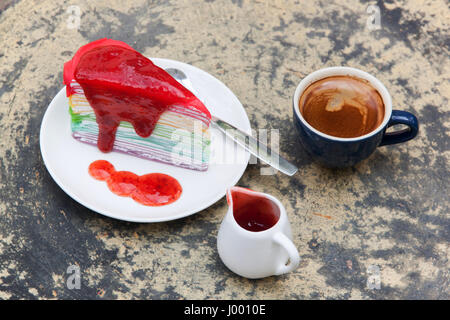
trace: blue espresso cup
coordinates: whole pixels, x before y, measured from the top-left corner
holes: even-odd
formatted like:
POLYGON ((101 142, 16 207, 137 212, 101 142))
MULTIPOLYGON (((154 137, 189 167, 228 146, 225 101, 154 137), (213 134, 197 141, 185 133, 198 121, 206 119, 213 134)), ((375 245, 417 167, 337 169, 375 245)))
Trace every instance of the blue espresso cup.
POLYGON ((330 167, 345 167, 352 166, 370 156, 378 146, 390 145, 408 141, 414 138, 418 132, 418 120, 414 115, 406 111, 392 110, 392 100, 390 94, 382 83, 377 79, 366 72, 350 67, 331 67, 318 70, 310 74, 301 81, 295 91, 293 99, 293 119, 296 127, 300 135, 300 141, 304 148, 315 160, 324 165, 330 167), (382 98, 385 109, 385 114, 382 123, 374 130, 365 135, 353 138, 342 138, 329 135, 319 131, 311 126, 304 118, 299 109, 299 99, 306 88, 311 84, 322 79, 333 76, 345 76, 345 75, 366 80, 376 89, 382 98), (397 124, 403 124, 409 128, 393 132, 386 133, 387 128, 397 124))

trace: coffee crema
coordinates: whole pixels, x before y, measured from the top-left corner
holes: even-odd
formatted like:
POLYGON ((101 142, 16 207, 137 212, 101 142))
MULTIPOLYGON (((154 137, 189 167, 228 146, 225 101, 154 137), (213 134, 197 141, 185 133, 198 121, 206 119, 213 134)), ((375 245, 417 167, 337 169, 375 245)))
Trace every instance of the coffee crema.
POLYGON ((354 77, 348 76, 331 76, 317 81, 308 86, 302 94, 299 100, 299 110, 307 122, 316 129, 328 135, 345 138, 350 138, 362 136, 376 129, 383 121, 385 113, 385 109, 383 101, 377 90, 370 85, 368 81, 354 77))

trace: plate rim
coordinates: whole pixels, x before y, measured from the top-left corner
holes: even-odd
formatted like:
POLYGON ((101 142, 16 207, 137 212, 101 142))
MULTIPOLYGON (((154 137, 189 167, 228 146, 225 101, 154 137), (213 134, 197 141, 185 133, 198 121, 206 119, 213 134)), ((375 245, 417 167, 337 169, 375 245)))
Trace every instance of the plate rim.
MULTIPOLYGON (((94 212, 115 220, 137 223, 154 223, 171 221, 181 219, 195 214, 208 208, 223 198, 226 194, 226 190, 218 195, 197 208, 185 211, 175 216, 154 218, 136 218, 120 216, 108 213, 108 210, 103 210, 100 208, 95 208, 80 198, 74 193, 70 191, 70 188, 61 182, 57 174, 49 164, 49 160, 46 149, 43 145, 43 133, 45 130, 45 125, 48 121, 50 107, 58 96, 64 94, 66 86, 63 86, 53 98, 47 107, 41 121, 39 137, 39 142, 42 159, 46 168, 53 180, 67 195, 80 204, 94 212)), ((247 113, 244 107, 238 98, 231 89, 213 75, 197 67, 187 63, 171 59, 154 57, 149 59, 153 61, 162 61, 184 65, 198 70, 209 75, 218 81, 228 89, 236 98, 239 102, 246 116, 246 120, 251 131, 251 124, 247 113)), ((240 180, 247 169, 250 157, 250 153, 246 152, 246 161, 241 170, 232 181, 233 187, 240 180)), ((157 62, 154 64, 158 65, 157 62)))

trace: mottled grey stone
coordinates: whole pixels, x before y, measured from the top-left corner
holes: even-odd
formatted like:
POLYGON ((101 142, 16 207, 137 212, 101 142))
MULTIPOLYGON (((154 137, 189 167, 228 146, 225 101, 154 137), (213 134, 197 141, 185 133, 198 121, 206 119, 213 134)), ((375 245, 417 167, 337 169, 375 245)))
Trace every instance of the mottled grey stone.
POLYGON ((376 2, 381 12, 381 30, 367 30, 367 8, 371 1, 237 1, 233 0, 145 1, 39 1, 9 0, 0 6, 0 184, 0 298, 87 299, 105 298, 136 299, 449 299, 449 179, 450 85, 448 5, 444 0, 417 3, 404 1, 376 2), (44 166, 39 149, 39 132, 41 120, 50 101, 62 87, 62 66, 81 45, 104 36, 125 41, 147 56, 169 58, 190 63, 211 73, 225 83, 242 102, 255 129, 278 129, 280 133, 280 152, 299 166, 299 171, 293 178, 282 175, 264 176, 260 174, 261 164, 249 165, 238 185, 273 194, 285 204, 292 226, 294 241, 302 257, 300 268, 290 274, 258 280, 243 279, 229 271, 219 259, 216 249, 216 238, 219 225, 228 207, 224 199, 198 214, 176 221, 154 224, 135 224, 113 220, 94 213, 71 199, 55 184, 44 166), (394 108, 413 112, 419 119, 421 129, 417 138, 405 144, 379 148, 370 158, 351 168, 339 170, 326 169, 316 164, 302 151, 292 122, 291 99, 297 83, 307 74, 317 69, 335 65, 348 65, 366 70, 380 79, 392 93, 394 108), (69 265, 80 266, 81 288, 69 290, 66 285, 69 265), (81 8, 80 29, 68 29, 68 5, 77 5, 81 8), (381 286, 379 290, 367 288, 371 264, 380 269, 381 286))

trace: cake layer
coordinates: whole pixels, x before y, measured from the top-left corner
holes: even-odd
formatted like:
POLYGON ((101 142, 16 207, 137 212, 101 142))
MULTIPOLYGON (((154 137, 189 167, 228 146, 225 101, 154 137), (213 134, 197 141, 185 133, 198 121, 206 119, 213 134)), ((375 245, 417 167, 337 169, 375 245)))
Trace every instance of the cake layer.
MULTIPOLYGON (((170 111, 172 106, 178 106, 184 115, 201 113, 201 117, 210 119, 211 115, 205 105, 198 98, 163 69, 155 65, 152 61, 123 42, 104 38, 97 40, 79 48, 72 59, 64 64, 64 82, 69 88, 74 80, 83 90, 84 95, 95 113, 98 126, 98 134, 97 147, 104 152, 109 152, 113 150, 116 132, 121 122, 128 122, 133 126, 136 134, 142 137, 149 137, 155 128, 159 119, 164 112, 170 111)), ((69 97, 72 92, 68 92, 69 97)))
MULTIPOLYGON (((209 123, 209 117, 194 108, 174 105, 168 108, 160 117, 151 135, 145 138, 137 135, 133 127, 130 123, 122 121, 117 130, 113 147, 113 151, 120 152, 145 159, 166 163, 190 169, 204 171, 208 169, 210 140, 209 123)), ((95 113, 85 96, 82 88, 77 82, 72 81, 68 89, 72 132, 73 137, 79 141, 97 146, 99 130, 95 113)))

